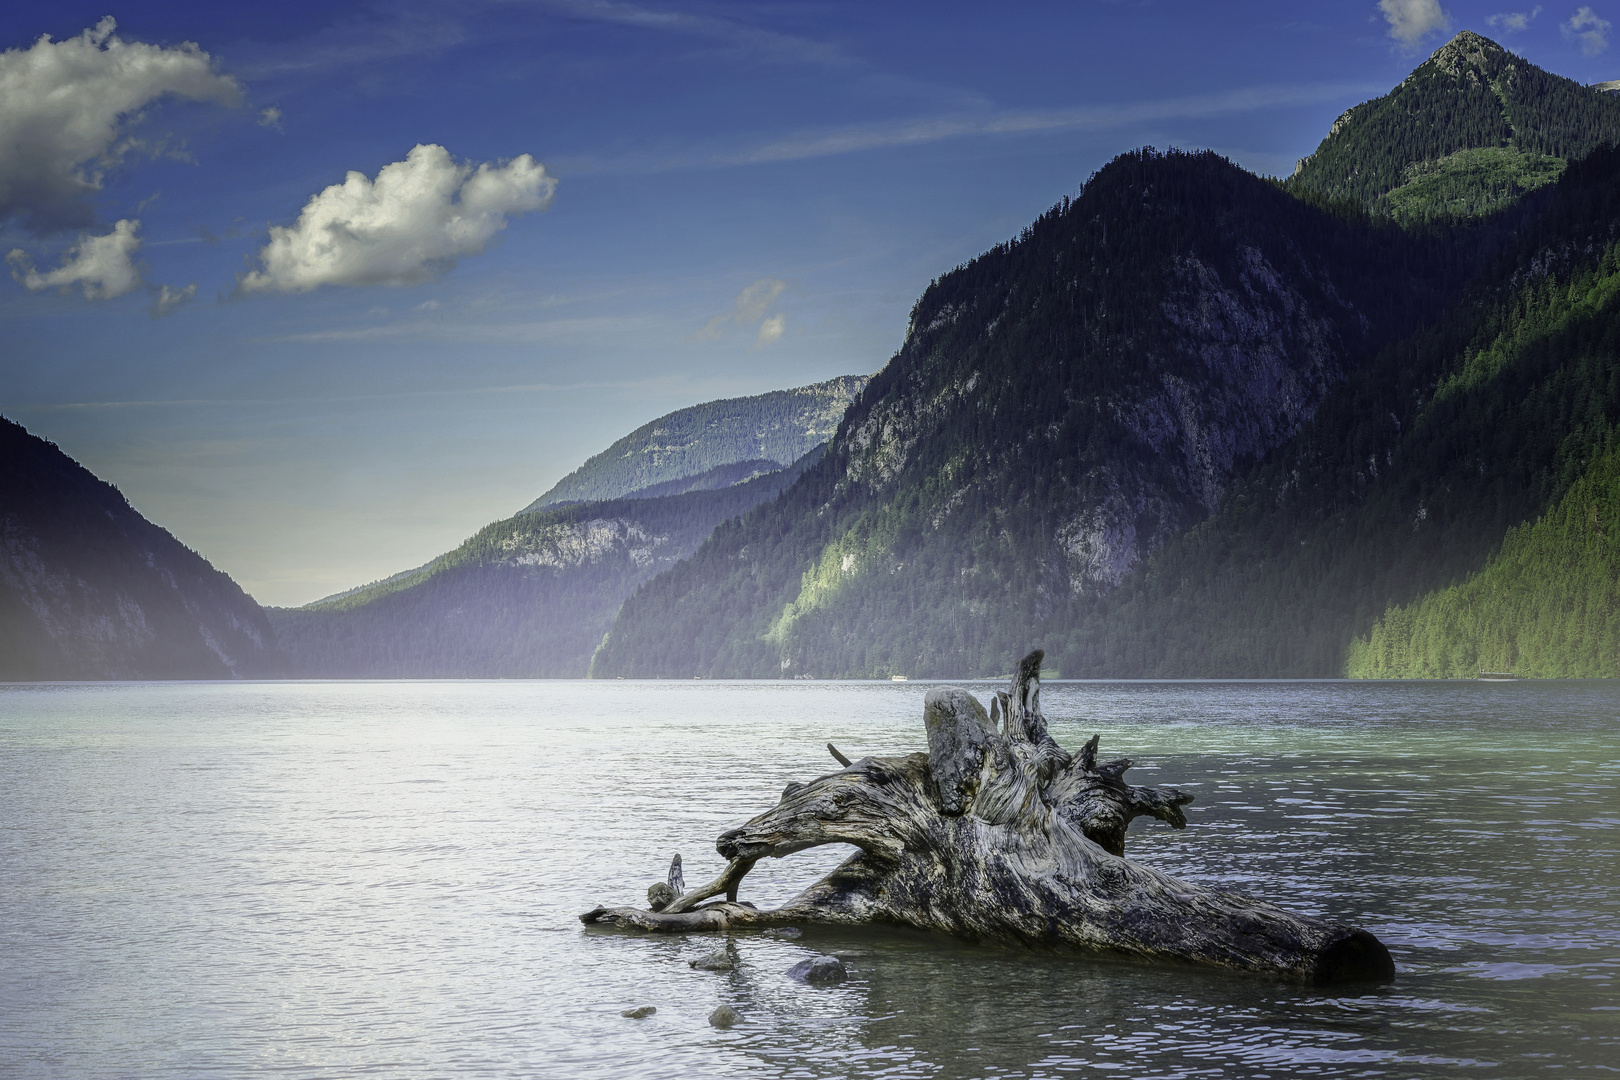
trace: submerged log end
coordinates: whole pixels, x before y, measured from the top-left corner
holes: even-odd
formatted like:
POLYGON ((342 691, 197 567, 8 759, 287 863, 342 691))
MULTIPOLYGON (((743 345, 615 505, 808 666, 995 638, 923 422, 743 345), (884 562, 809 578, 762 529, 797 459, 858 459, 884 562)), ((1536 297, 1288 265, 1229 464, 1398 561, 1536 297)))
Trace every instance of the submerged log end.
POLYGON ((1387 982, 1395 977, 1395 964, 1387 948, 1374 934, 1360 928, 1344 927, 1344 933, 1317 953, 1311 974, 1311 980, 1318 983, 1387 982))

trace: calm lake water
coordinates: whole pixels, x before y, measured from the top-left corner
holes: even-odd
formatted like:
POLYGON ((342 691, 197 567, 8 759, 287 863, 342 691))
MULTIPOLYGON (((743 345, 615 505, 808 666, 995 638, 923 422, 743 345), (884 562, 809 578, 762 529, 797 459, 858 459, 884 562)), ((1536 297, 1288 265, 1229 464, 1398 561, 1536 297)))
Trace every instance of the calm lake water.
MULTIPOLYGON (((1520 1077, 1620 1072, 1620 686, 1598 683, 1049 683, 1042 694, 1056 738, 1072 750, 1098 731, 1104 755, 1136 758, 1132 779, 1196 792, 1185 832, 1139 820, 1127 841, 1130 857, 1191 880, 1228 886, 1368 927, 1389 945, 1400 969, 1393 985, 1328 992, 1244 975, 962 945, 921 935, 809 932, 798 941, 734 935, 741 966, 729 974, 693 971, 686 962, 717 947, 716 936, 652 937, 582 928, 576 915, 600 903, 640 902, 677 850, 694 885, 722 868, 713 838, 774 803, 784 784, 832 771, 828 739, 852 757, 923 750, 922 683, 425 682, 0 686, 0 1075, 7 1077, 641 1077, 1520 1077), (785 969, 818 952, 843 957, 852 978, 830 989, 794 984, 785 969), (724 1002, 743 1016, 732 1031, 711 1029, 706 1016, 724 1002), (619 1015, 640 1004, 659 1010, 643 1021, 619 1015)), ((742 897, 774 905, 836 863, 847 852, 821 849, 758 865, 742 897)))

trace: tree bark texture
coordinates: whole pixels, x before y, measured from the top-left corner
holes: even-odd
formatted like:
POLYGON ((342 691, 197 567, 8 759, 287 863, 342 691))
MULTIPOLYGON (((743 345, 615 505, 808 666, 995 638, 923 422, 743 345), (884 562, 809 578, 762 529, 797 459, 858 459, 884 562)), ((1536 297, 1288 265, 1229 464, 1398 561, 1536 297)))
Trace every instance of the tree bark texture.
POLYGON ((1040 650, 1022 660, 1008 689, 994 698, 990 715, 965 689, 938 686, 926 694, 924 716, 930 752, 897 757, 866 757, 850 762, 828 744, 843 769, 807 783, 789 785, 774 808, 719 836, 716 847, 729 864, 717 880, 679 896, 658 911, 629 907, 593 909, 581 921, 661 932, 711 931, 796 924, 893 924, 943 932, 962 938, 1190 962, 1325 981, 1391 978, 1394 967, 1386 947, 1366 930, 1294 913, 1243 894, 1187 883, 1123 858, 1126 829, 1133 818, 1147 814, 1181 829, 1189 794, 1125 784, 1128 758, 1098 764, 1096 736, 1074 757, 1051 740, 1040 704, 1040 650), (737 900, 740 883, 756 861, 831 843, 853 844, 859 852, 779 909, 762 911, 737 900))

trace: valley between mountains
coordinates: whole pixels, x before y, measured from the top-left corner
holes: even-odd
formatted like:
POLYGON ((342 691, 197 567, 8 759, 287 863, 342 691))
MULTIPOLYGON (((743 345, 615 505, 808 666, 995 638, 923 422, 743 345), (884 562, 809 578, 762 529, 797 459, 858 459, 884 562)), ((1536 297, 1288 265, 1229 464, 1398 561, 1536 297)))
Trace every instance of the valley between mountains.
POLYGON ((1352 107, 1286 180, 1256 176, 1209 152, 1124 152, 1012 239, 937 277, 916 302, 904 340, 875 374, 691 407, 653 421, 591 458, 530 505, 423 566, 297 609, 264 609, 50 445, 7 423, 0 481, 0 678, 334 677, 965 677, 999 675, 1034 642, 1063 677, 1472 677, 1484 668, 1541 677, 1620 677, 1620 135, 1620 98, 1540 69, 1477 34, 1462 32, 1383 97, 1352 107))

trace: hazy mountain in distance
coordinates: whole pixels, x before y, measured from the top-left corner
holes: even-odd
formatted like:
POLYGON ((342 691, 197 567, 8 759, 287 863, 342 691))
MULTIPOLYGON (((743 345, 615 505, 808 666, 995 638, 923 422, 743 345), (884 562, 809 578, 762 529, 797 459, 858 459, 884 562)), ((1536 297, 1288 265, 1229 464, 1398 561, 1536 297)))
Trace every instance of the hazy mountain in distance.
POLYGON ((1443 46, 1388 94, 1348 109, 1337 121, 1315 152, 1298 162, 1289 190, 1356 202, 1404 220, 1478 216, 1500 209, 1529 191, 1556 180, 1568 160, 1583 157, 1599 146, 1620 141, 1620 98, 1551 73, 1475 33, 1464 30, 1443 46))
POLYGON ((626 498, 648 489, 657 494, 673 494, 679 480, 707 477, 680 491, 724 487, 748 476, 786 467, 831 437, 849 404, 867 383, 870 376, 844 376, 820 383, 748 397, 718 400, 678 410, 641 426, 591 458, 524 509, 528 513, 565 502, 599 501, 626 498), (724 471, 730 466, 743 466, 742 470, 724 471))
POLYGON ((300 677, 364 678, 427 677, 580 677, 623 600, 648 579, 686 557, 723 522, 777 495, 820 456, 818 447, 793 466, 724 486, 606 501, 565 504, 523 513, 484 528, 455 550, 418 569, 296 609, 270 609, 269 614, 293 672, 300 677))
POLYGON ((0 417, 0 680, 160 679, 218 679, 280 675, 285 667, 264 612, 232 579, 135 511, 113 486, 103 482, 51 444, 0 417))

